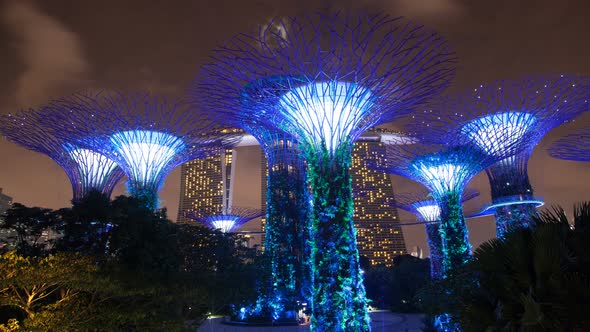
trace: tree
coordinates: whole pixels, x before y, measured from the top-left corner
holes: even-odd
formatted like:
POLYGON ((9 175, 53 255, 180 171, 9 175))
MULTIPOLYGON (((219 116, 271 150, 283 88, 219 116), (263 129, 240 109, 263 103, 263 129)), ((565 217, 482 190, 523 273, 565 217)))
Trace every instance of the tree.
POLYGON ((51 209, 47 209, 36 207, 27 207, 19 203, 14 203, 11 208, 7 210, 2 226, 2 228, 15 230, 16 236, 16 247, 18 252, 23 255, 32 256, 37 256, 45 254, 44 252, 48 247, 50 243, 41 241, 44 233, 50 231, 56 226, 58 221, 57 217, 51 209))
POLYGON ((535 218, 536 227, 531 229, 513 229, 507 233, 504 239, 495 239, 483 244, 475 251, 473 261, 461 272, 438 284, 439 291, 438 298, 445 297, 453 299, 443 304, 439 312, 450 312, 465 331, 581 331, 590 329, 590 319, 587 314, 590 307, 590 234, 588 230, 590 223, 590 202, 575 205, 574 212, 575 229, 571 227, 563 210, 558 207, 542 213, 535 218))

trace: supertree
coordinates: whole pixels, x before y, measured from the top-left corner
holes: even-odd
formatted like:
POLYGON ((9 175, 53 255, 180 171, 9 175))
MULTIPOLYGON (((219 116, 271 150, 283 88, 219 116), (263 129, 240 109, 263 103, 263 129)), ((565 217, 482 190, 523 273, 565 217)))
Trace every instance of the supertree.
MULTIPOLYGON (((427 236, 427 243, 429 248, 430 256, 431 275, 432 279, 440 279, 442 276, 442 239, 439 232, 440 220, 440 215, 441 209, 439 205, 427 191, 422 191, 413 193, 403 193, 396 195, 394 200, 389 204, 405 211, 415 214, 418 220, 424 223, 427 236)), ((479 191, 466 189, 460 202, 463 203, 476 197, 479 195, 479 191)))
POLYGON ((574 161, 590 162, 590 127, 585 127, 557 140, 549 147, 548 152, 550 156, 558 159, 574 161))
POLYGON ((115 162, 101 154, 79 146, 68 136, 62 138, 55 135, 56 130, 54 121, 50 116, 46 116, 44 107, 39 109, 21 112, 2 116, 0 123, 0 133, 10 141, 33 151, 45 154, 57 163, 64 171, 68 177, 72 186, 73 200, 77 201, 84 197, 92 190, 97 190, 110 197, 114 187, 124 174, 115 162))
POLYGON ((195 212, 190 212, 185 214, 185 217, 192 219, 214 230, 218 229, 224 233, 230 233, 234 232, 244 224, 262 215, 262 211, 258 209, 253 209, 249 208, 232 206, 219 212, 221 213, 214 214, 195 212))
POLYGON ((507 156, 486 169, 491 188, 492 204, 489 208, 495 210, 497 237, 503 237, 507 230, 516 227, 531 227, 533 223, 532 218, 536 213, 536 207, 543 204, 543 200, 533 195, 533 190, 527 173, 528 161, 535 147, 545 134, 555 127, 570 120, 589 108, 587 97, 589 91, 587 79, 569 75, 530 76, 519 80, 500 80, 487 85, 480 85, 457 96, 443 99, 436 106, 439 110, 430 117, 443 118, 441 132, 450 130, 469 137, 487 154, 507 156), (512 143, 523 145, 523 149, 517 154, 506 154, 512 143))
POLYGON ((311 216, 311 258, 313 269, 312 330, 333 331, 368 331, 370 327, 352 217, 353 207, 351 180, 349 170, 352 145, 362 132, 377 124, 395 120, 445 88, 454 74, 454 56, 440 36, 401 18, 364 14, 357 15, 317 13, 306 17, 278 18, 249 35, 243 34, 232 39, 215 51, 210 64, 204 66, 191 92, 196 102, 203 107, 214 108, 248 122, 253 119, 293 135, 306 160, 313 204, 311 216), (263 78, 280 77, 277 82, 268 85, 263 78), (242 91, 247 84, 254 93, 244 96, 242 91), (244 108, 243 98, 251 98, 250 107, 244 108))
POLYGON ((166 176, 172 169, 187 161, 213 155, 225 148, 236 144, 242 135, 218 127, 209 116, 192 111, 188 103, 179 102, 171 103, 147 93, 136 93, 126 94, 118 92, 86 92, 62 98, 51 103, 49 109, 51 115, 63 130, 57 132, 68 136, 77 144, 106 156, 115 161, 123 170, 128 179, 128 189, 131 195, 141 200, 147 208, 155 209, 158 204, 158 191, 161 187, 166 176))

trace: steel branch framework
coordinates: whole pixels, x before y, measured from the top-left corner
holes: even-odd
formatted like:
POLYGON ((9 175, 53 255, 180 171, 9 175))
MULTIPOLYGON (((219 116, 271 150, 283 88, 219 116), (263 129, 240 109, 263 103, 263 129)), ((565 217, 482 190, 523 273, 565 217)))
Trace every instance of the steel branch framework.
MULTIPOLYGON (((415 193, 403 193, 396 195, 395 200, 390 203, 391 205, 411 213, 415 214, 418 220, 423 222, 425 227, 430 255, 431 275, 432 279, 438 279, 442 277, 442 239, 439 232, 441 208, 437 202, 431 197, 427 191, 423 191, 415 193)), ((479 192, 475 190, 466 189, 461 200, 461 204, 478 196, 479 192)))
POLYGON ((406 114, 447 87, 454 74, 454 57, 445 40, 437 34, 403 19, 381 15, 323 14, 319 13, 304 17, 275 19, 251 34, 238 35, 213 52, 212 63, 204 66, 191 91, 194 101, 201 107, 218 110, 247 123, 257 121, 293 135, 306 158, 309 184, 313 193, 311 249, 314 274, 314 291, 312 303, 312 330, 345 330, 366 331, 370 329, 352 219, 353 207, 349 168, 353 143, 367 129, 380 123, 392 121, 406 114), (279 78, 271 84, 267 83, 269 78, 279 78))
POLYGON ((97 190, 110 197, 114 187, 124 174, 115 162, 101 154, 78 146, 71 138, 66 136, 62 138, 56 136, 55 124, 43 107, 36 111, 32 110, 3 116, 0 122, 0 133, 10 141, 33 151, 44 154, 51 158, 64 170, 70 181, 73 193, 73 200, 80 200, 92 190, 97 190))
POLYGON ((193 111, 187 103, 173 102, 144 93, 127 94, 116 92, 87 92, 63 98, 53 102, 49 107, 52 119, 62 128, 57 134, 64 133, 79 145, 109 157, 121 167, 129 179, 128 187, 131 194, 143 200, 148 207, 153 208, 157 207, 157 194, 166 176, 172 169, 189 160, 206 157, 218 153, 224 148, 235 145, 241 135, 223 129, 214 124, 209 116, 193 111))
POLYGON ((185 214, 185 217, 197 221, 214 230, 217 229, 224 233, 230 233, 234 232, 244 224, 251 220, 259 217, 263 214, 261 210, 234 206, 223 210, 218 214, 210 215, 206 213, 194 212, 185 214))
POLYGON ((590 162, 590 127, 585 127, 556 141, 549 147, 548 151, 549 155, 555 158, 565 160, 575 161, 590 162))
MULTIPOLYGON (((436 133, 429 130, 429 123, 415 133, 422 133, 421 137, 409 137, 402 139, 406 142, 398 142, 394 145, 387 144, 381 158, 375 158, 368 160, 368 166, 377 169, 409 178, 421 183, 429 189, 433 198, 440 207, 441 220, 440 233, 443 243, 442 274, 444 278, 452 269, 465 263, 469 259, 470 247, 461 203, 465 186, 475 175, 505 156, 487 154, 476 145, 472 144, 470 139, 465 136, 459 135, 453 138, 447 136, 447 144, 427 143, 429 136, 436 133)), ((419 128, 415 123, 407 126, 414 129, 419 128)), ((517 149, 517 145, 511 145, 511 151, 517 149)))
POLYGON ((490 182, 492 198, 492 205, 495 209, 498 237, 502 237, 507 230, 514 227, 531 227, 532 217, 536 211, 535 207, 544 204, 542 200, 534 196, 527 172, 528 161, 534 148, 547 132, 590 108, 588 101, 589 86, 587 78, 570 75, 530 76, 519 80, 501 80, 466 91, 459 96, 443 99, 436 106, 438 112, 426 113, 425 121, 432 122, 429 118, 445 119, 434 122, 443 126, 432 130, 445 131, 455 131, 454 135, 464 135, 469 137, 482 149, 489 154, 506 156, 486 170, 490 182), (518 154, 505 152, 514 144, 523 145, 518 154))

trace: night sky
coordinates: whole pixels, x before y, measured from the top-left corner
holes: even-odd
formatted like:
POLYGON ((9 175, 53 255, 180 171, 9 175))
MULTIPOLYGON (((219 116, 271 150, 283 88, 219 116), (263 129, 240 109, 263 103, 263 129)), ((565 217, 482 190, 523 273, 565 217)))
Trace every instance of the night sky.
MULTIPOLYGON (((504 0, 490 1, 418 0, 348 0, 342 1, 280 0, 175 0, 167 1, 145 0, 113 0, 91 1, 56 0, 31 2, 22 0, 0 1, 0 114, 42 105, 51 99, 86 88, 144 89, 173 98, 182 95, 198 68, 217 44, 237 33, 246 32, 255 25, 278 15, 295 15, 322 8, 337 9, 366 8, 383 11, 395 16, 407 16, 437 30, 447 37, 459 56, 459 70, 452 91, 497 79, 517 77, 524 74, 547 73, 569 73, 590 75, 590 45, 588 37, 590 30, 590 4, 584 0, 504 0)), ((23 149, 2 139, 0 143, 0 187, 18 203, 59 209, 69 204, 71 189, 65 173, 47 157, 23 149)), ((534 190, 550 204, 561 204, 570 212, 573 202, 590 199, 586 185, 590 179, 590 164, 552 160, 544 150, 554 139, 574 129, 590 123, 590 113, 574 123, 554 130, 537 147, 528 166, 534 190)), ((235 205, 260 206, 259 149, 242 147, 238 152, 241 159, 238 166, 235 205)), ((179 167, 168 176, 161 196, 172 220, 176 217, 180 186, 179 167)), ((493 218, 481 218, 469 222, 471 242, 476 245, 494 236, 493 218)), ((408 247, 416 245, 426 248, 423 226, 407 226, 404 230, 408 247)), ((467 211, 489 200, 487 177, 481 174, 469 185, 482 191, 482 197, 467 205, 467 211)), ((411 181, 393 176, 394 190, 398 192, 410 191, 421 187, 411 181)), ((414 221, 411 215, 401 213, 401 221, 414 221)), ((122 182, 114 194, 124 193, 122 182)))

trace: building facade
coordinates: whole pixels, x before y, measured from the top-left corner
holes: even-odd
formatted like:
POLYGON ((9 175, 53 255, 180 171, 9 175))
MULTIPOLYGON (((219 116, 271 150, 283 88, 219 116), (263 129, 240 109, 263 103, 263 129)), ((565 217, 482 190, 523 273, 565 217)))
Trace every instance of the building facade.
MULTIPOLYGON (((357 241, 360 254, 367 257, 372 265, 383 264, 391 266, 396 255, 408 254, 399 220, 397 209, 389 204, 394 197, 392 183, 388 174, 368 169, 364 161, 369 153, 378 153, 376 149, 370 148, 380 145, 386 135, 388 140, 395 139, 397 134, 381 130, 376 130, 362 136, 357 142, 353 151, 351 169, 353 180, 355 211, 353 220, 357 229, 357 241)), ((207 211, 212 214, 219 212, 225 207, 231 206, 231 198, 237 153, 235 149, 226 151, 220 156, 199 160, 190 161, 182 166, 181 175, 181 193, 178 217, 178 222, 186 222, 191 220, 184 217, 184 212, 207 211)), ((261 156, 261 211, 266 211, 267 168, 264 153, 260 152, 261 156)), ((261 220, 260 234, 252 233, 251 245, 264 245, 265 219, 264 213, 261 220)), ((239 146, 257 145, 256 140, 248 140, 248 142, 239 146)))
POLYGON ((229 206, 231 206, 233 184, 232 180, 235 170, 233 163, 236 154, 235 149, 226 149, 221 155, 198 160, 189 161, 181 166, 181 187, 177 222, 193 222, 193 220, 185 217, 185 213, 200 213, 212 215, 219 213, 229 206))

